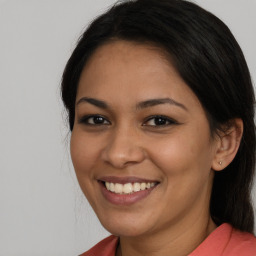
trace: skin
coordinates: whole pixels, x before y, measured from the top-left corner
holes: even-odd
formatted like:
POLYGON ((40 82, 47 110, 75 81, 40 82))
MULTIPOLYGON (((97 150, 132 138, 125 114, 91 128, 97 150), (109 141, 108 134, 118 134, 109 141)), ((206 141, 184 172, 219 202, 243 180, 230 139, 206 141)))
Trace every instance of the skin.
MULTIPOLYGON (((210 132, 209 125, 205 112, 197 97, 185 83, 171 64, 163 56, 159 49, 149 46, 123 41, 116 41, 104 45, 97 49, 86 65, 81 75, 77 93, 74 127, 71 138, 71 156, 79 183, 83 192, 92 206, 103 226, 110 232, 120 237, 120 245, 117 251, 117 255, 151 255, 173 255, 178 256, 187 255, 195 249, 216 227, 210 216, 209 209, 209 203, 214 174, 213 167, 220 168, 217 163, 221 160, 224 168, 225 159, 218 159, 223 146, 218 136, 212 137, 210 132), (104 176, 128 177, 133 176, 159 182, 155 189, 145 198, 129 206, 114 205, 105 199, 101 192, 98 180, 104 176), (152 99, 169 98, 177 103, 165 103, 138 107, 139 103, 152 99), (89 115, 99 115, 103 117, 103 124, 95 125, 93 118, 85 119, 89 115), (96 99, 104 102, 107 106, 97 106, 92 101, 80 100, 85 97, 96 99), (155 115, 165 116, 164 125, 156 125, 155 115)), ((230 145, 227 140, 224 145, 230 145)))

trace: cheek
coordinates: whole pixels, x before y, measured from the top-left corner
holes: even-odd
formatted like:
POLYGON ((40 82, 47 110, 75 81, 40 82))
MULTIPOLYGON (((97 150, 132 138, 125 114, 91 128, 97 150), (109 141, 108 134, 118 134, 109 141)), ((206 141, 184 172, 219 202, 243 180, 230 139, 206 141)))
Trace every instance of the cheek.
POLYGON ((74 168, 78 178, 79 183, 80 181, 79 179, 85 176, 91 176, 90 170, 92 169, 95 162, 95 160, 97 156, 97 150, 95 146, 94 147, 95 143, 91 143, 90 138, 83 136, 79 131, 73 130, 71 137, 70 146, 70 148, 71 156, 74 168))
POLYGON ((97 183, 94 178, 94 174, 93 169, 95 165, 97 157, 97 150, 93 145, 88 137, 83 136, 83 133, 80 133, 74 130, 71 135, 70 148, 71 156, 78 182, 85 196, 94 209, 95 205, 95 186, 97 186, 97 183))
POLYGON ((163 140, 157 140, 150 144, 155 146, 153 148, 151 145, 150 155, 154 162, 167 176, 171 175, 187 175, 191 178, 197 175, 201 175, 203 172, 208 173, 210 169, 213 153, 212 155, 211 144, 209 138, 208 133, 199 132, 195 134, 192 130, 187 132, 183 132, 182 135, 175 134, 175 136, 171 136, 163 140))
POLYGON ((212 153, 210 149, 212 144, 208 141, 208 137, 201 133, 202 136, 197 136, 192 139, 190 136, 183 134, 183 136, 176 136, 163 142, 159 141, 154 143, 154 148, 151 148, 151 159, 154 159, 154 163, 162 173, 163 177, 163 186, 164 194, 163 201, 169 202, 171 204, 164 206, 168 209, 164 212, 170 212, 169 207, 176 206, 177 210, 186 209, 195 202, 202 196, 206 195, 207 199, 210 192, 212 179, 211 162, 212 153))

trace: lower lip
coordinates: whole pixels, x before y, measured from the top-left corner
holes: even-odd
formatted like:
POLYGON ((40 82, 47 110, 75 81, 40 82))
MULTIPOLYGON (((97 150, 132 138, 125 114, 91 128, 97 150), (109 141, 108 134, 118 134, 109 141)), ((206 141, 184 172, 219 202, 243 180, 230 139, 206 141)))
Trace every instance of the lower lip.
POLYGON ((117 205, 121 205, 125 206, 126 205, 130 205, 140 201, 148 196, 156 187, 156 186, 140 191, 129 194, 117 194, 110 191, 106 189, 105 184, 104 186, 103 182, 99 182, 102 193, 105 198, 106 199, 111 203, 117 205))

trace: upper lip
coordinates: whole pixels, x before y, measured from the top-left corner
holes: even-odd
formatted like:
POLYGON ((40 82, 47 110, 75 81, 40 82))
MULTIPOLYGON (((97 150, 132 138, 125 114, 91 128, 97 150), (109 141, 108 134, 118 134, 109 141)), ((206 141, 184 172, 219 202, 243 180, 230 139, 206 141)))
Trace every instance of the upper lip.
POLYGON ((100 177, 98 180, 100 181, 112 183, 126 184, 127 183, 143 183, 143 182, 147 183, 151 182, 149 183, 155 182, 160 183, 156 180, 147 179, 133 176, 120 177, 116 176, 103 176, 105 177, 100 177))

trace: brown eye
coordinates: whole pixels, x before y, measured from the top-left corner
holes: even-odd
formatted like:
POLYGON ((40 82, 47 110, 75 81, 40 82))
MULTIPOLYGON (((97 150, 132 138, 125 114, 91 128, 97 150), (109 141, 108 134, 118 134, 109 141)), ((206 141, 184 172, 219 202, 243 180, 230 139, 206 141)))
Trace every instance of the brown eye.
POLYGON ((177 123, 173 120, 167 117, 161 116, 155 116, 148 118, 146 122, 142 125, 149 126, 165 126, 173 124, 175 124, 177 123))
POLYGON ((89 115, 91 116, 86 116, 80 119, 79 122, 80 123, 86 124, 89 125, 107 125, 111 123, 108 120, 102 116, 98 115, 89 115))

